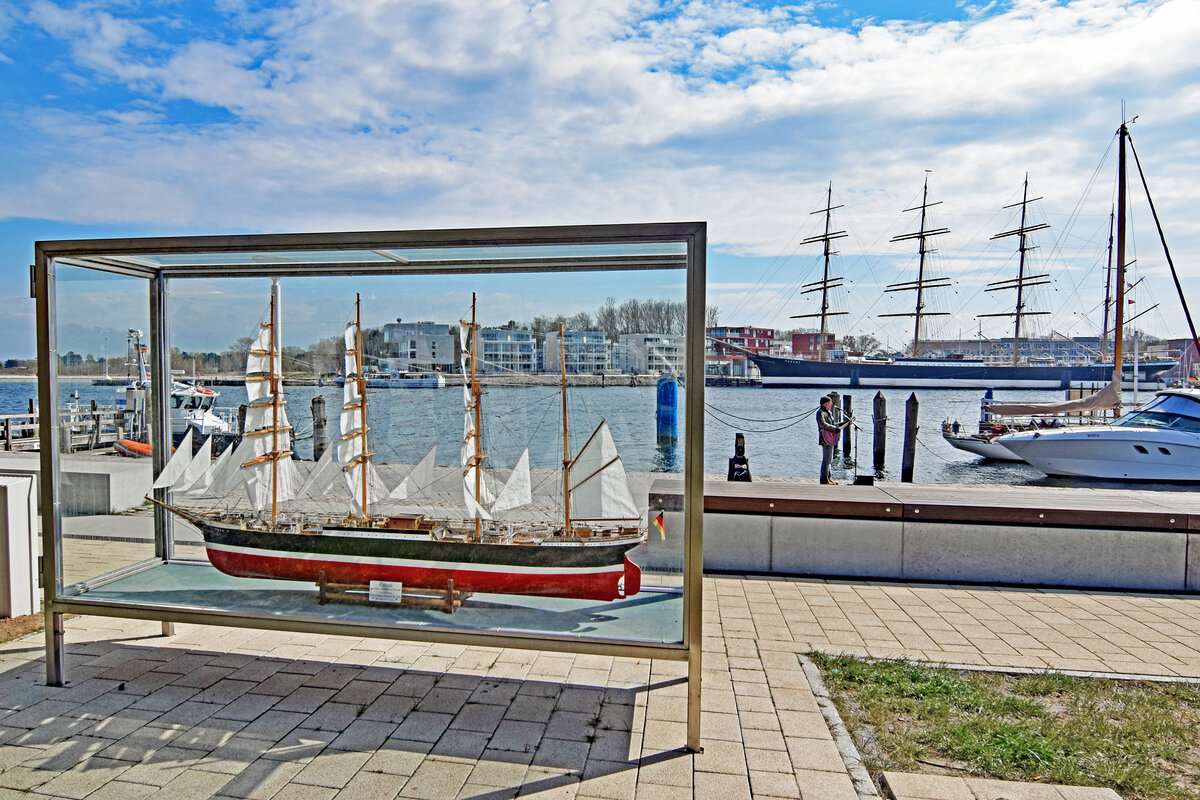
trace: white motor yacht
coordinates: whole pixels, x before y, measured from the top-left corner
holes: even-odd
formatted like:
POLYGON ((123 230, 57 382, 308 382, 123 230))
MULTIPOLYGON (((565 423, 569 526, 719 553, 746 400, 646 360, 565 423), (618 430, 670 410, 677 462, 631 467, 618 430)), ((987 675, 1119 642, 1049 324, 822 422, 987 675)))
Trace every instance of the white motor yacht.
POLYGON ((1188 388, 1159 390, 1152 400, 1143 406, 1120 417, 1109 425, 1091 425, 1073 428, 1029 431, 1005 435, 994 440, 1036 468, 1050 475, 1078 476, 1102 479, 1168 482, 1200 482, 1200 390, 1188 388))

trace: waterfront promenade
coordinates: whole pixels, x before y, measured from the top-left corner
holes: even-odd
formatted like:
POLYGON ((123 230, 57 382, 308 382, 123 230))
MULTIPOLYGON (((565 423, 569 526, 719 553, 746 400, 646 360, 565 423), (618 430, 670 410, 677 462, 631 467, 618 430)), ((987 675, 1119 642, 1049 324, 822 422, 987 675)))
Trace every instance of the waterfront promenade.
MULTIPOLYGON (((43 638, 37 634, 0 646, 0 797, 139 798, 480 798, 645 798, 651 800, 763 797, 843 800, 862 796, 804 671, 802 654, 812 649, 1002 669, 1053 669, 1176 680, 1200 677, 1200 596, 721 576, 705 580, 703 754, 684 754, 684 666, 678 663, 182 625, 173 636, 159 637, 159 623, 83 617, 67 621, 69 687, 44 687, 43 638)), ((901 800, 1033 800, 1114 800, 1113 792, 921 776, 888 775, 889 784, 901 800)))

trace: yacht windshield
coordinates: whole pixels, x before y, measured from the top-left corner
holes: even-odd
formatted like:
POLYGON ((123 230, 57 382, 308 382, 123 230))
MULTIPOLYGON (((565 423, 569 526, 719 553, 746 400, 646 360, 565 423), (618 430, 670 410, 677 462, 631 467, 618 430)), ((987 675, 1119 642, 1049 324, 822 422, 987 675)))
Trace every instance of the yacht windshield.
POLYGON ((1200 433, 1200 402, 1178 395, 1160 395, 1146 405, 1119 418, 1114 424, 1120 426, 1128 426, 1168 428, 1200 433))

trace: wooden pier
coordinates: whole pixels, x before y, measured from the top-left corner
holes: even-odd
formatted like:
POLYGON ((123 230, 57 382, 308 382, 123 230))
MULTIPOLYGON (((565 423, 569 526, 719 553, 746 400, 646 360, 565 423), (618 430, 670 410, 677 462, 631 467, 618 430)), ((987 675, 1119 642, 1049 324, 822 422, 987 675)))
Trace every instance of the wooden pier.
MULTIPOLYGON (((64 451, 71 452, 108 447, 124 436, 129 416, 124 410, 96 408, 92 409, 64 410, 59 412, 60 441, 64 451)), ((0 415, 0 434, 2 438, 4 451, 34 451, 40 448, 40 421, 38 411, 24 413, 0 415)))

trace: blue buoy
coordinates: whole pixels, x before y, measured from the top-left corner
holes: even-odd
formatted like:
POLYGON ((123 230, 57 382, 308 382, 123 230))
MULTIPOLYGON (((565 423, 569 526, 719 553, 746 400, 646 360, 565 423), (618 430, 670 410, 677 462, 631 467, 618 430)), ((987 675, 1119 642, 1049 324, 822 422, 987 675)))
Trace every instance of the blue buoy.
POLYGON ((678 382, 675 376, 669 374, 658 377, 656 387, 657 393, 656 416, 656 423, 657 437, 660 442, 667 441, 674 442, 677 438, 678 402, 678 382))

